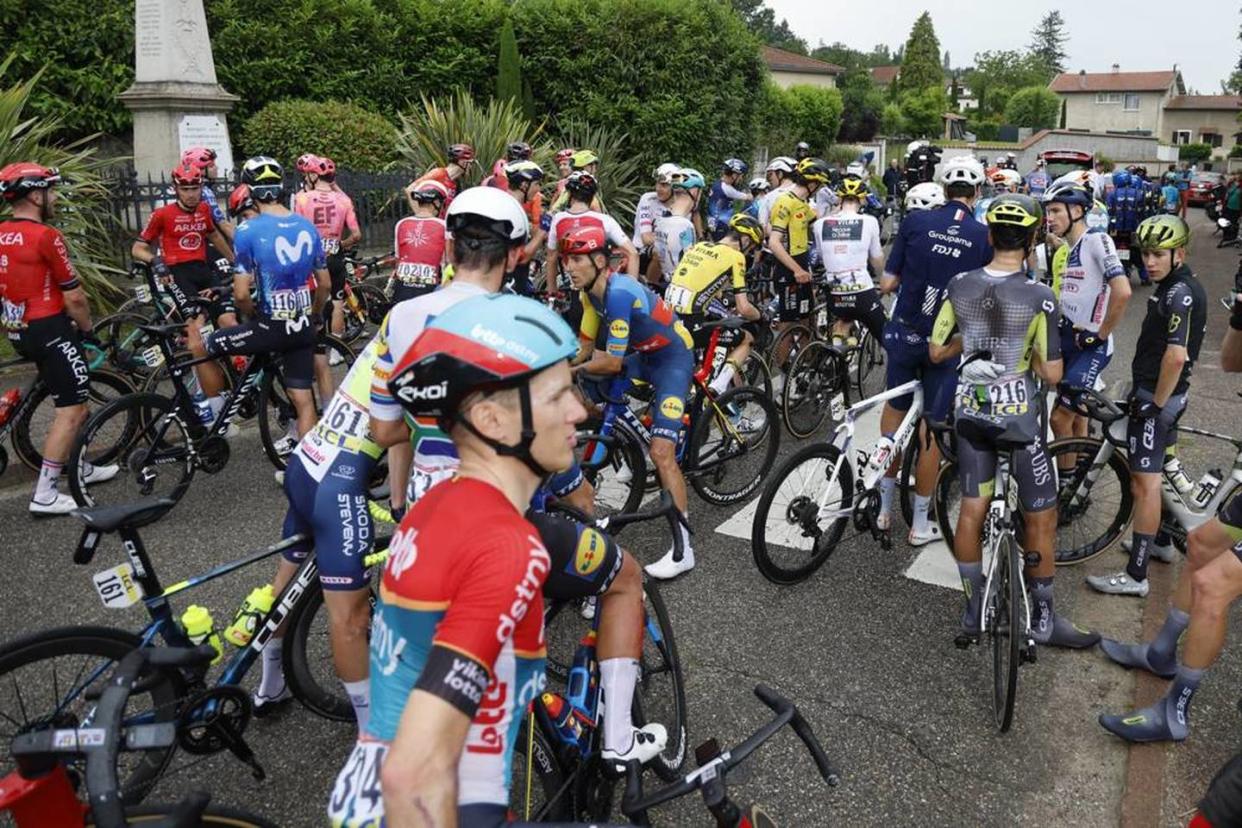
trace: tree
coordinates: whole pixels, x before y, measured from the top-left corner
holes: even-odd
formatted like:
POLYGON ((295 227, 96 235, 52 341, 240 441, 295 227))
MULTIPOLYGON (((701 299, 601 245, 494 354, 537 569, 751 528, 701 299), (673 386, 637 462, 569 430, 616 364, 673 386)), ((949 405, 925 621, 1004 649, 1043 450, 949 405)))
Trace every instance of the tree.
POLYGON ((945 49, 943 56, 942 67, 943 71, 947 74, 951 72, 952 68, 950 52, 945 49))
POLYGON ((520 62, 516 38, 511 20, 506 19, 500 35, 496 83, 496 98, 520 101, 523 91, 520 62))
POLYGON ((900 108, 907 133, 914 137, 931 138, 939 137, 943 131, 943 116, 947 109, 948 103, 943 89, 938 86, 903 92, 900 99, 900 108))
POLYGON ((1016 90, 1025 87, 1046 84, 1045 71, 1031 54, 1013 50, 982 51, 975 55, 975 65, 965 73, 965 81, 979 103, 979 117, 1003 114, 1009 96, 1016 90))
POLYGON ((813 58, 841 66, 847 69, 862 68, 870 69, 879 66, 886 66, 894 63, 894 56, 887 46, 878 43, 869 53, 856 50, 841 42, 835 42, 827 46, 822 43, 810 52, 813 58))
POLYGON ((902 61, 902 68, 898 81, 900 87, 898 92, 919 91, 935 87, 943 92, 943 72, 941 66, 939 45, 929 12, 923 12, 915 22, 904 47, 904 57, 902 61))
POLYGON ((1029 127, 1035 129, 1050 129, 1056 127, 1060 111, 1060 98, 1045 86, 1039 85, 1025 87, 1014 92, 1008 99, 1005 109, 1005 118, 1007 123, 1021 127, 1029 127))
POLYGON ((786 91, 793 103, 792 108, 798 136, 809 144, 813 154, 822 155, 836 138, 841 124, 843 102, 841 92, 836 89, 810 85, 795 84, 786 91))
POLYGON ((732 5, 752 32, 766 44, 807 56, 808 50, 806 42, 795 34, 785 19, 777 21, 773 10, 765 6, 763 0, 732 0, 732 5))
POLYGON ((838 88, 841 93, 843 110, 840 129, 837 138, 842 141, 868 141, 873 138, 880 126, 881 115, 885 104, 883 94, 874 83, 868 69, 861 67, 850 69, 838 79, 838 88))
MULTIPOLYGON (((1229 78, 1221 82, 1222 93, 1227 94, 1242 94, 1242 53, 1240 53, 1234 70, 1231 74, 1229 78)), ((1242 26, 1239 27, 1238 39, 1242 42, 1242 26)))
POLYGON ((1054 9, 1043 16, 1031 33, 1032 40, 1029 49, 1030 54, 1035 58, 1046 74, 1045 83, 1051 80, 1053 76, 1065 70, 1065 61, 1068 54, 1064 46, 1068 38, 1064 31, 1065 23, 1059 10, 1054 9))
POLYGON ((239 147, 248 155, 267 155, 286 161, 308 152, 331 157, 339 167, 357 171, 380 171, 395 159, 396 128, 382 116, 351 103, 289 99, 269 104, 244 121, 237 133, 239 147))
POLYGON ((886 136, 902 136, 906 134, 905 120, 900 107, 897 103, 888 103, 883 108, 880 120, 880 132, 886 136))

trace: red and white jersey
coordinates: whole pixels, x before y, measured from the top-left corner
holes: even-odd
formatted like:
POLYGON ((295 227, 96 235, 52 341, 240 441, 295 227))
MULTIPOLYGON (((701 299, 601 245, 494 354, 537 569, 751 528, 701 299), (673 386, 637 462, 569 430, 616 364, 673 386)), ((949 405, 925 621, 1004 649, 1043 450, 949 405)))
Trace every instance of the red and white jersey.
POLYGON ((414 287, 433 287, 439 285, 446 244, 446 229, 444 220, 437 217, 423 217, 412 216, 401 219, 396 225, 394 235, 394 248, 398 261, 396 268, 397 279, 404 285, 414 287))
POLYGON ((70 261, 63 236, 53 227, 36 221, 11 219, 0 223, 0 301, 4 310, 0 326, 15 336, 28 322, 60 314, 64 308, 63 291, 79 287, 78 276, 70 261))
POLYGON ((628 242, 629 238, 615 219, 604 213, 592 210, 579 213, 561 211, 553 216, 547 238, 547 248, 556 252, 559 238, 572 230, 586 226, 603 228, 610 245, 621 246, 628 242))
POLYGON ((141 239, 149 244, 157 246, 164 261, 169 266, 192 261, 206 261, 206 236, 216 229, 209 204, 205 201, 200 201, 194 210, 188 211, 176 202, 157 208, 151 215, 146 226, 140 235, 141 239))

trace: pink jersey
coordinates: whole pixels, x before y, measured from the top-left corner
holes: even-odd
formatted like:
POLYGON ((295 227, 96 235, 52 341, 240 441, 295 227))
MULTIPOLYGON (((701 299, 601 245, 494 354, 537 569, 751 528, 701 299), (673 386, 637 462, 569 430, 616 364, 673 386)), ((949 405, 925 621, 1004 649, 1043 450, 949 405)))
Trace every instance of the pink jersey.
POLYGON ((411 216, 402 219, 396 224, 394 246, 398 260, 396 276, 402 284, 412 287, 433 287, 439 284, 446 242, 445 221, 437 217, 419 217, 411 216))
POLYGON ((345 228, 357 233, 359 228, 352 201, 345 193, 337 191, 320 190, 297 192, 294 201, 294 212, 308 219, 314 224, 322 239, 325 254, 332 255, 340 251, 340 241, 345 228))

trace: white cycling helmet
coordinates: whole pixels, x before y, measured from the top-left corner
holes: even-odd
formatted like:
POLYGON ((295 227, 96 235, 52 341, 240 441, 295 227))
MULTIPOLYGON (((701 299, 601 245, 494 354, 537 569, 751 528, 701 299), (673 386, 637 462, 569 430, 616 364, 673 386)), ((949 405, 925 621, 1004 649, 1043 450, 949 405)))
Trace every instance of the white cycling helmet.
POLYGON ((766 179, 762 177, 754 177, 748 184, 748 188, 752 193, 756 191, 765 192, 770 191, 770 186, 766 179))
POLYGON ((944 162, 941 168, 940 177, 941 182, 947 186, 954 183, 965 183, 975 186, 982 185, 986 179, 984 168, 980 161, 972 155, 959 155, 951 158, 944 162))
POLYGON ((655 179, 660 182, 667 182, 671 181, 672 176, 680 170, 680 166, 674 163, 669 162, 660 165, 655 171, 655 179))
POLYGON ((793 158, 786 156, 777 156, 770 161, 766 168, 766 172, 776 172, 793 173, 797 163, 793 158))
POLYGON ((908 155, 913 153, 922 147, 931 145, 927 140, 916 139, 916 140, 910 142, 907 146, 907 155, 908 155))
POLYGON ((907 192, 904 203, 907 210, 928 210, 942 206, 947 202, 942 186, 934 182, 925 182, 914 186, 907 192))
POLYGON ((1023 186, 1023 179, 1020 173, 1013 169, 1005 168, 997 170, 993 177, 993 184, 998 183, 997 179, 1012 192, 1016 192, 1023 186))
POLYGON ((449 207, 445 217, 446 229, 451 233, 467 226, 478 227, 512 245, 525 243, 529 238, 530 230, 527 215, 515 198, 507 192, 493 187, 479 186, 467 189, 455 198, 449 207))

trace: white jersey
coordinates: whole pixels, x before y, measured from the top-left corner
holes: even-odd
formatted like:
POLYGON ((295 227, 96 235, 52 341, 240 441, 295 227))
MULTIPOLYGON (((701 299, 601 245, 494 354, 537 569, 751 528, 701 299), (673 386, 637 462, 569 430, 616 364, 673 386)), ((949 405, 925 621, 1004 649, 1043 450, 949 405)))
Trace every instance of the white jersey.
POLYGON ((758 211, 758 219, 760 223, 764 228, 766 234, 769 228, 771 209, 779 195, 793 187, 792 183, 787 183, 769 191, 762 196, 759 202, 758 211))
POLYGON ((837 207, 838 201, 830 186, 823 185, 816 192, 812 198, 811 205, 816 215, 822 218, 827 216, 837 207))
POLYGON ((641 236, 645 233, 654 233, 654 222, 665 214, 665 203, 660 201, 655 191, 650 191, 643 194, 639 200, 637 205, 634 222, 634 232, 631 240, 635 247, 641 251, 645 246, 641 236))
POLYGON ((656 219, 654 226, 655 239, 654 244, 655 253, 659 261, 664 282, 670 282, 684 252, 695 244, 696 238, 693 223, 688 217, 669 214, 656 219))
POLYGON ((868 268, 869 259, 882 257, 878 220, 873 215, 839 212, 816 220, 812 226, 810 242, 825 270, 825 280, 832 293, 852 293, 875 288, 868 268))
POLYGON ((1054 256, 1053 271, 1053 283, 1060 300, 1062 316, 1076 328, 1094 332, 1098 330, 1107 310, 1111 289, 1110 280, 1126 275, 1111 238, 1106 233, 1085 233, 1065 254, 1060 251, 1054 256))
POLYGON ((610 244, 623 247, 629 240, 617 221, 607 214, 591 210, 577 213, 562 210, 552 218, 547 237, 547 248, 551 251, 556 251, 560 234, 581 226, 593 226, 602 227, 610 244))

